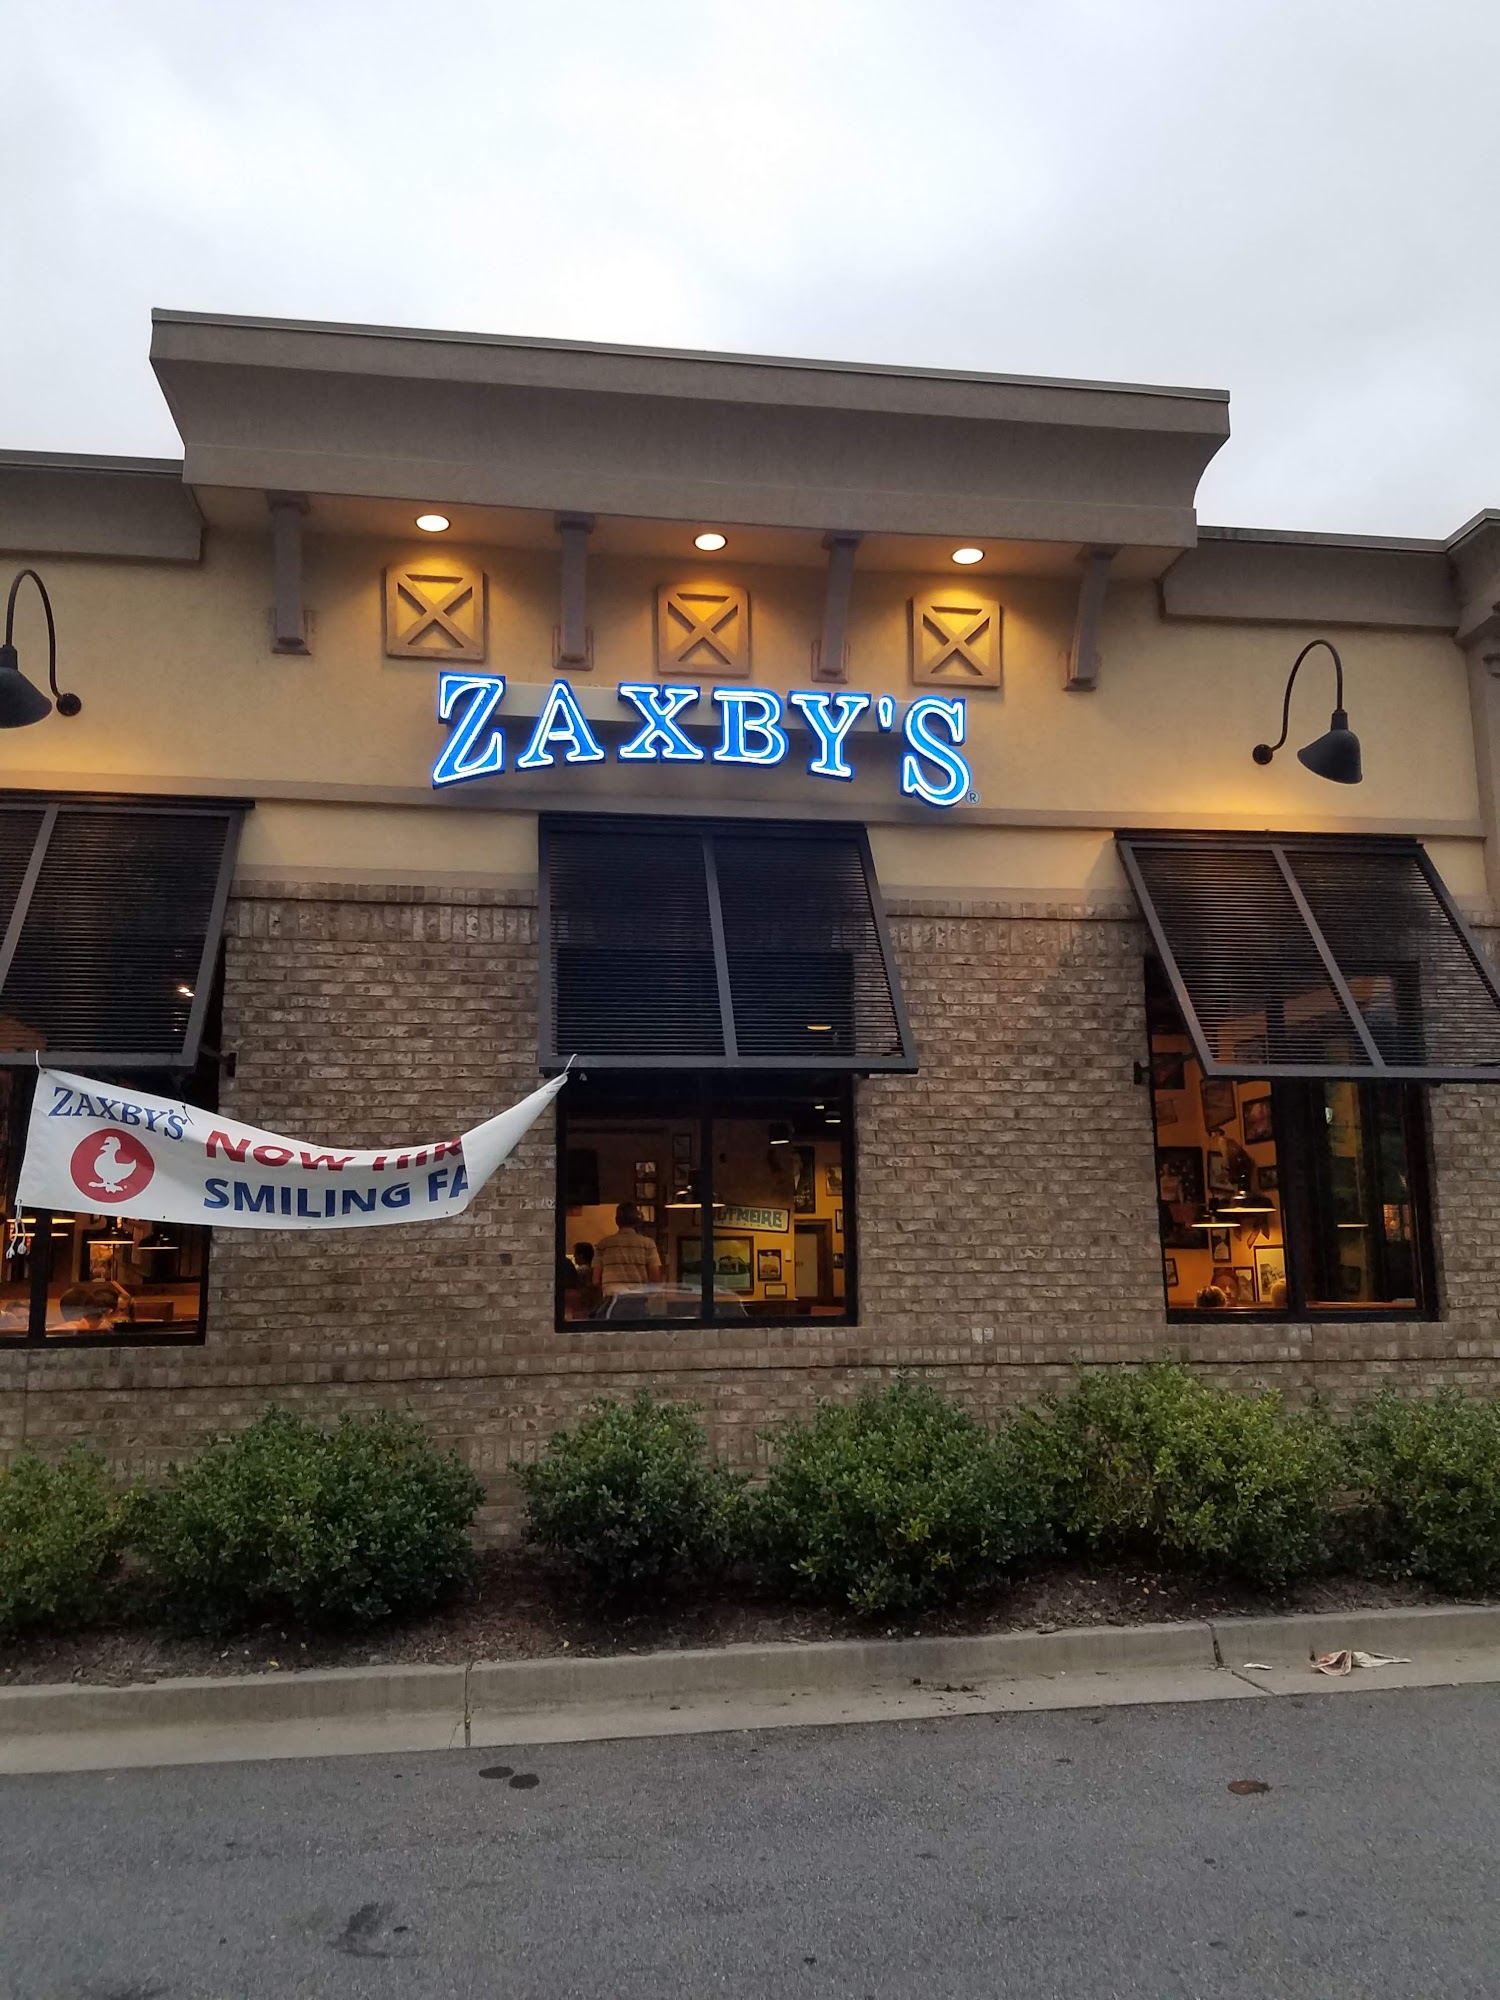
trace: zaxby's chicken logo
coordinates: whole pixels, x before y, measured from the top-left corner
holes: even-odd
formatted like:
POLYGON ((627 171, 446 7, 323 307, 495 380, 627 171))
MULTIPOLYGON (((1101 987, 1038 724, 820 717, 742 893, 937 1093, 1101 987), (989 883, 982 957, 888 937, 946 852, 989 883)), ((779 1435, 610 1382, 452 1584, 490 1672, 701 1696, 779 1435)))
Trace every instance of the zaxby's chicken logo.
POLYGON ((141 1193, 154 1174, 155 1163, 151 1153, 135 1134, 120 1128, 105 1128, 82 1141, 71 1154, 70 1171, 74 1184, 86 1198, 88 1206, 97 1209, 127 1200, 141 1193))

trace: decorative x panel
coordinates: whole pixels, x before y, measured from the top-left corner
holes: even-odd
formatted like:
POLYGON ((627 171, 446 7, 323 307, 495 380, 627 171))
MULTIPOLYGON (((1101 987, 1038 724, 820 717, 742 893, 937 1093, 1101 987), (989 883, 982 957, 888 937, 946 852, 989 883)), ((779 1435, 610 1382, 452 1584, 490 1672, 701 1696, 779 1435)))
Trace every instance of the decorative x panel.
POLYGON ((745 676, 751 671, 749 592, 737 587, 694 582, 675 586, 662 585, 657 592, 656 645, 657 673, 668 676, 745 676))
POLYGON ((981 597, 959 586, 910 600, 911 676, 914 684, 995 687, 1001 686, 1001 608, 997 600, 981 597))
POLYGON ((384 650, 387 657, 435 659, 457 663, 483 663, 487 656, 487 579, 483 571, 445 560, 417 568, 389 567, 384 571, 384 650))

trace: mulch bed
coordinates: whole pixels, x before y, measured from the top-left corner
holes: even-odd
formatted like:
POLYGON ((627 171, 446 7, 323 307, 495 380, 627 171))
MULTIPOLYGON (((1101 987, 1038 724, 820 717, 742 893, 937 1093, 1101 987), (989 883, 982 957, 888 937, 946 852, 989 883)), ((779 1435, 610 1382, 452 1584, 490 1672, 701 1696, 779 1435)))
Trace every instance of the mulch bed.
POLYGON ((217 1675, 385 1664, 452 1664, 573 1654, 598 1655, 782 1641, 801 1642, 891 1634, 957 1634, 1190 1620, 1238 1615, 1407 1606, 1442 1601, 1419 1585, 1388 1585, 1364 1579, 1321 1578, 1275 1593, 1236 1582, 1061 1564, 1041 1566, 1005 1590, 953 1613, 904 1626, 862 1622, 743 1587, 614 1616, 583 1597, 567 1574, 518 1551, 487 1553, 471 1591, 440 1610, 403 1623, 333 1634, 272 1624, 218 1640, 176 1636, 151 1623, 143 1605, 87 1632, 33 1632, 0 1645, 0 1686, 70 1682, 115 1685, 186 1675, 217 1675))

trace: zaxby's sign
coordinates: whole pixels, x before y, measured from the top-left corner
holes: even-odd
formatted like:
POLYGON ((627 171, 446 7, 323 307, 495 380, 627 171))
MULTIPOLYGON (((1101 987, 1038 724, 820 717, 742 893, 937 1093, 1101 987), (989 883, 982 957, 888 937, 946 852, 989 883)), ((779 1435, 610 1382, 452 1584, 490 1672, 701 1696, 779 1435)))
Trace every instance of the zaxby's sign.
MULTIPOLYGON (((899 710, 893 695, 821 690, 781 693, 762 688, 713 686, 708 698, 699 686, 624 681, 615 689, 629 733, 612 752, 621 764, 666 766, 693 763, 768 768, 796 759, 790 730, 795 722, 805 731, 808 776, 849 782, 855 775, 851 738, 867 713, 864 731, 897 736, 903 744, 899 778, 901 793, 940 809, 974 800, 971 770, 961 750, 966 734, 966 703, 962 697, 921 696, 899 710), (686 732, 710 730, 707 744, 686 732)), ((452 730, 431 772, 435 788, 493 776, 507 769, 507 734, 501 714, 507 683, 503 676, 452 671, 439 675, 437 714, 452 730)), ((554 680, 511 767, 519 773, 604 762, 608 754, 567 679, 554 680)))

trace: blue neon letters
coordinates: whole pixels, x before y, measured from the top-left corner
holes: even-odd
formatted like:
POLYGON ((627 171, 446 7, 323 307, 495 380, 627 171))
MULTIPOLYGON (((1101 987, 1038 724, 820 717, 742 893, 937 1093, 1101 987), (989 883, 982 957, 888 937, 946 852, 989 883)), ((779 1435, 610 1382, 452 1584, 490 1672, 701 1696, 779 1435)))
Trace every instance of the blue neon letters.
POLYGON ((488 726, 505 690, 504 677, 443 672, 438 679, 438 719, 449 722, 467 698, 458 722, 431 772, 433 787, 440 787, 498 772, 504 767, 504 738, 502 730, 488 726))
MULTIPOLYGON (((856 727, 873 707, 867 693, 796 690, 785 696, 765 688, 715 687, 706 709, 701 687, 625 681, 615 692, 640 727, 615 749, 616 759, 628 763, 675 764, 705 761, 705 747, 687 734, 687 727, 709 728, 717 710, 717 739, 710 756, 718 764, 765 768, 781 765, 793 750, 787 726, 792 711, 808 732, 808 776, 850 782, 856 775, 849 749, 856 727)), ((960 748, 966 738, 966 703, 962 697, 921 696, 900 712, 894 697, 883 693, 873 705, 880 734, 899 728, 905 747, 898 774, 902 794, 943 809, 973 798, 971 770, 960 748)), ((505 769, 505 734, 495 721, 507 684, 501 675, 446 672, 438 675, 438 718, 454 726, 431 771, 435 788, 497 774, 505 769)), ((604 761, 607 753, 567 680, 553 681, 515 768, 527 772, 604 761)))
POLYGON ((722 737, 712 754, 715 762, 760 766, 777 765, 786 755, 790 744, 780 724, 785 709, 780 696, 773 691, 750 688, 714 688, 713 700, 722 709, 722 737))
POLYGON ((645 683, 621 683, 617 690, 619 698, 634 705, 645 719, 644 727, 618 750, 620 761, 703 761, 704 749, 690 740, 677 725, 675 718, 700 699, 701 690, 693 685, 663 686, 645 683))
POLYGON ((845 739, 858 718, 870 705, 870 696, 864 694, 793 691, 788 697, 788 702, 802 714, 817 743, 817 753, 808 766, 810 775, 850 780, 856 775, 843 754, 845 739), (837 703, 837 715, 832 711, 837 703))
POLYGON ((605 753, 590 728, 567 681, 558 678, 553 683, 526 748, 517 759, 517 768, 524 770, 549 768, 557 763, 552 744, 565 745, 564 761, 570 764, 604 761, 605 753))
POLYGON ((912 702, 906 713, 902 729, 910 749, 901 759, 901 787, 903 794, 916 797, 935 807, 951 807, 965 797, 972 781, 968 764, 955 747, 964 742, 966 730, 966 705, 962 698, 927 696, 912 702), (941 776, 935 780, 923 769, 923 759, 937 767, 941 776), (949 739, 946 744, 933 734, 934 725, 942 725, 949 739))

